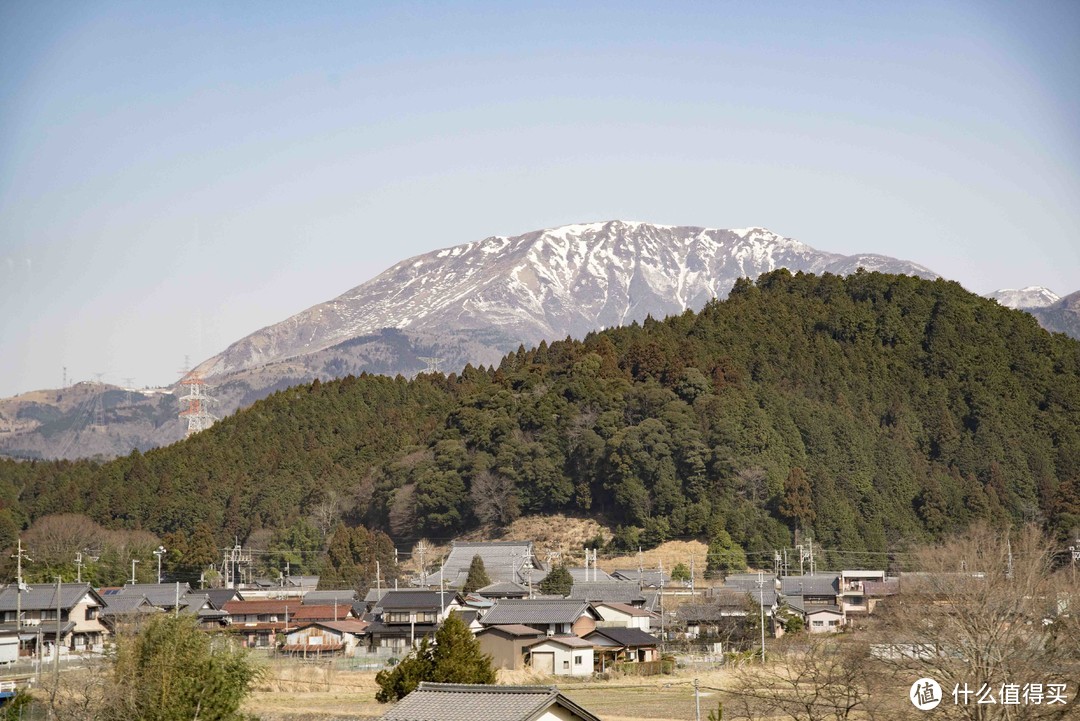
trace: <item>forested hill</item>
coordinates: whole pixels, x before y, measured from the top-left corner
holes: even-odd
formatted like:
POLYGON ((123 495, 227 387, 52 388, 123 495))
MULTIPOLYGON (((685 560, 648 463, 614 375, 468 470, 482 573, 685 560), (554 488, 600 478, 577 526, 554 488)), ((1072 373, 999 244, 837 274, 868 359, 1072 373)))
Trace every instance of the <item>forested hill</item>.
POLYGON ((225 542, 266 527, 283 537, 315 520, 329 525, 340 512, 348 523, 383 528, 397 539, 450 537, 480 522, 503 523, 520 514, 562 512, 595 515, 621 528, 617 540, 627 547, 713 531, 721 525, 750 552, 788 545, 798 524, 828 547, 877 551, 899 548, 977 520, 1040 519, 1060 534, 1080 523, 1080 342, 1043 331, 1032 317, 966 292, 955 283, 862 272, 848 277, 797 275, 781 270, 737 284, 726 301, 710 303, 704 310, 508 354, 497 368, 466 368, 459 376, 423 375, 412 381, 371 375, 297 387, 275 394, 185 442, 107 463, 0 463, 0 530, 9 542, 16 527, 51 512, 83 512, 107 526, 190 533, 203 521, 225 542))

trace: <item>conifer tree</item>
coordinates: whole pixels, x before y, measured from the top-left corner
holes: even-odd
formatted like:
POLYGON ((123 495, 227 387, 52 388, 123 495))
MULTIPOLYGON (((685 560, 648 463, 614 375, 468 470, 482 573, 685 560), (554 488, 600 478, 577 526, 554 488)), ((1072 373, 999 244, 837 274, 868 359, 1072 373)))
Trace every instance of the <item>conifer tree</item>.
POLYGON ((553 568, 549 574, 541 581, 539 587, 542 594, 549 595, 568 596, 572 589, 573 583, 573 579, 569 571, 564 564, 559 564, 553 568))
POLYGON ((376 695, 377 700, 384 703, 397 700, 412 692, 423 681, 470 684, 495 684, 496 674, 491 662, 493 657, 481 652, 478 642, 462 619, 455 615, 450 615, 435 634, 434 644, 425 637, 417 648, 392 669, 379 672, 375 679, 380 688, 376 695))
POLYGON ((491 584, 491 580, 487 574, 482 557, 478 554, 473 556, 466 581, 462 589, 463 594, 469 594, 473 593, 479 589, 491 584))

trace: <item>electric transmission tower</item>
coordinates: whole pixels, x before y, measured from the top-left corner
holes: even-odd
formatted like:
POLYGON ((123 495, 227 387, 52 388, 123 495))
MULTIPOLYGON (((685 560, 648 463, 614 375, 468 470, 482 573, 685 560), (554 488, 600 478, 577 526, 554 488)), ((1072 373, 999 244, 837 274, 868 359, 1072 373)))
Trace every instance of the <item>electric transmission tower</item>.
POLYGON ((181 407, 179 418, 186 418, 188 424, 186 434, 186 438, 210 427, 218 419, 208 411, 208 404, 216 401, 216 399, 208 395, 206 383, 198 373, 193 371, 189 373, 181 380, 181 384, 187 389, 187 394, 180 397, 181 407))
POLYGON ((424 372, 427 373, 440 373, 440 364, 444 359, 440 357, 428 356, 418 356, 418 359, 425 362, 427 366, 424 372))

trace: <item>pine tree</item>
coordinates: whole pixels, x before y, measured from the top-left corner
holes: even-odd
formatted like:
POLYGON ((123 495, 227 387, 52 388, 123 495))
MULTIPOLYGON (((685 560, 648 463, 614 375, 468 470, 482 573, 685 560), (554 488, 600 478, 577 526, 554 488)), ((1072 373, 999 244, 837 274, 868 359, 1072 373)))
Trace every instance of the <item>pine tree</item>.
POLYGON ((794 521, 797 529, 808 529, 813 523, 816 517, 810 485, 803 469, 798 467, 793 467, 784 483, 784 494, 779 507, 780 514, 794 521))
POLYGON ((564 564, 559 564, 553 568, 545 578, 541 581, 539 587, 542 594, 549 595, 568 596, 572 589, 573 583, 573 579, 569 571, 564 564))
POLYGON ((463 594, 470 594, 475 592, 479 589, 487 586, 491 584, 491 580, 487 574, 482 557, 477 554, 472 559, 466 581, 462 589, 463 594))

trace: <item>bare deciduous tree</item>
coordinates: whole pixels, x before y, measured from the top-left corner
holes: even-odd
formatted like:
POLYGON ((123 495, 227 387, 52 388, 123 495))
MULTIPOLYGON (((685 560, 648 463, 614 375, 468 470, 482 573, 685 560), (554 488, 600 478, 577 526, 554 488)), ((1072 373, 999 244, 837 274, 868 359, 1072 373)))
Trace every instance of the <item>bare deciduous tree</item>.
POLYGON ((982 526, 935 548, 924 550, 917 555, 918 572, 901 577, 900 594, 890 599, 881 611, 885 620, 874 648, 874 665, 902 684, 926 677, 937 680, 945 696, 936 714, 981 721, 1020 721, 1064 718, 1075 712, 1076 679, 1080 677, 1080 651, 1075 642, 1075 620, 1066 613, 1068 599, 1051 567, 1052 556, 1047 540, 1036 526, 1026 526, 1015 532, 982 526), (1067 684, 1068 704, 1046 703, 1053 684, 1067 684), (1024 684, 1039 684, 1044 697, 1041 703, 1029 703, 1022 697, 1024 684), (1002 703, 1002 693, 1017 694, 1020 702, 1002 703))
POLYGON ((797 641, 782 644, 774 653, 774 658, 764 666, 751 663, 738 667, 734 673, 734 685, 728 691, 725 707, 746 718, 791 718, 800 721, 841 721, 847 719, 874 719, 883 708, 877 698, 880 694, 872 674, 868 672, 865 662, 865 647, 859 643, 815 636, 805 636, 797 641))
POLYGON ((481 522, 501 526, 508 525, 520 515, 519 501, 513 480, 491 470, 483 470, 476 474, 472 480, 471 489, 471 496, 473 503, 473 511, 481 522))

